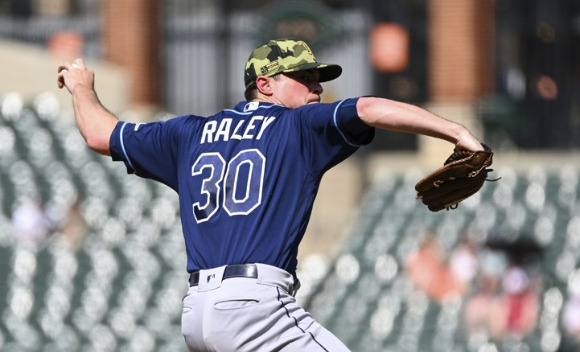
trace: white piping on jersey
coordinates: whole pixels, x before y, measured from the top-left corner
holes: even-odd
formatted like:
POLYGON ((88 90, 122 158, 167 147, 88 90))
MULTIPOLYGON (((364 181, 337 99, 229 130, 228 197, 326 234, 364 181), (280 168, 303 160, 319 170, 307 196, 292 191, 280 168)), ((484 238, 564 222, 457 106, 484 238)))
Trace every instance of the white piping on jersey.
POLYGON ((127 125, 127 122, 124 122, 121 128, 120 133, 120 141, 122 150, 126 160, 131 168, 134 170, 135 170, 126 151, 124 144, 123 134, 125 126, 127 125))
MULTIPOLYGON (((339 108, 345 100, 342 100, 336 107, 333 114, 333 120, 334 124, 342 138, 346 141, 346 143, 354 147, 360 147, 363 145, 352 143, 341 130, 337 122, 337 113, 339 108)), ((284 107, 280 104, 271 104, 273 105, 265 106, 258 106, 255 110, 244 112, 239 112, 235 110, 231 109, 225 109, 224 111, 232 112, 239 115, 250 115, 254 113, 259 107, 267 109, 276 106, 284 107)))
POLYGON ((341 130, 337 122, 337 115, 339 107, 343 104, 345 100, 343 100, 339 103, 338 103, 334 111, 333 116, 333 120, 334 124, 342 138, 350 145, 354 147, 361 147, 361 145, 357 144, 351 142, 341 130))

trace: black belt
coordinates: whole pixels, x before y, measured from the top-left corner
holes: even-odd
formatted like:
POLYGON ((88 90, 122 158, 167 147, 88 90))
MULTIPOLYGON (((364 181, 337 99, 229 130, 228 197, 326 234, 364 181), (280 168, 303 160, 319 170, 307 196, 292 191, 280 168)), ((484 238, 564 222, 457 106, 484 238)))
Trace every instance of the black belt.
MULTIPOLYGON (((258 278, 258 272, 256 264, 237 264, 235 265, 230 265, 226 266, 224 272, 223 276, 223 280, 231 278, 258 278)), ((200 274, 199 270, 191 273, 189 280, 190 286, 196 286, 199 284, 200 274)))

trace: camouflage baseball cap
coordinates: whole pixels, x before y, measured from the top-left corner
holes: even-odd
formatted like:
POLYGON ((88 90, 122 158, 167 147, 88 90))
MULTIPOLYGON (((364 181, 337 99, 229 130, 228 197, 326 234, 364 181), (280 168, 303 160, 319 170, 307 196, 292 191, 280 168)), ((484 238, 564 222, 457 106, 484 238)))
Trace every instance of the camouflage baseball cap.
POLYGON ((256 80, 259 76, 273 76, 280 73, 294 72, 299 71, 317 69, 320 74, 319 82, 324 82, 332 80, 340 76, 342 72, 341 66, 334 64, 328 64, 318 63, 313 53, 307 44, 303 41, 291 39, 279 39, 275 40, 271 40, 266 43, 259 46, 252 52, 246 64, 244 78, 246 89, 255 84, 256 80))

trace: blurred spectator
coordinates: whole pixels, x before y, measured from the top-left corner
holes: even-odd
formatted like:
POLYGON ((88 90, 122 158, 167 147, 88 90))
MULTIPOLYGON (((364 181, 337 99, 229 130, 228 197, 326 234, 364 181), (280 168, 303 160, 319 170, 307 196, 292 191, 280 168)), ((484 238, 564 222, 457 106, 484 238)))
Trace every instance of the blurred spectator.
POLYGON ((496 298, 500 292, 501 288, 501 277, 507 265, 507 258, 504 253, 486 248, 484 248, 478 253, 479 269, 476 280, 478 286, 474 288, 472 296, 466 301, 465 317, 467 328, 469 333, 474 333, 482 331, 490 333, 490 327, 499 325, 500 315, 494 313, 497 309, 496 298))
POLYGON ((13 228, 18 239, 27 242, 39 242, 47 238, 51 230, 51 223, 45 213, 40 201, 35 199, 24 199, 14 212, 12 218, 12 222, 13 228))
POLYGON ((87 225, 82 215, 81 210, 81 203, 77 199, 71 206, 66 216, 58 230, 61 234, 73 248, 78 249, 82 246, 87 230, 87 225))
MULTIPOLYGON (((420 289, 433 299, 440 301, 451 299, 457 299, 464 291, 468 285, 462 280, 469 275, 470 268, 464 272, 456 267, 453 271, 446 262, 446 257, 439 244, 435 236, 428 236, 423 242, 417 251, 410 256, 406 263, 406 267, 409 277, 416 287, 420 289)), ((468 263, 473 264, 469 258, 469 249, 463 248, 455 253, 454 261, 456 265, 468 263)))
POLYGON ((580 340, 580 295, 576 295, 569 298, 565 305, 563 309, 562 322, 565 329, 568 333, 573 335, 580 340))
POLYGON ((502 280, 502 294, 498 299, 497 312, 502 318, 499 325, 494 326, 495 332, 498 336, 507 336, 511 335, 520 336, 524 336, 529 334, 534 330, 537 325, 540 307, 539 297, 539 293, 529 274, 522 268, 517 266, 513 266, 507 270, 502 280))
POLYGON ((479 264, 478 265, 477 248, 475 244, 466 237, 452 252, 449 261, 449 266, 451 273, 455 280, 458 291, 462 294, 466 292, 477 273, 479 264))
POLYGON ((491 338, 500 339, 511 337, 520 338, 531 334, 537 328, 540 310, 541 276, 536 274, 535 265, 539 255, 539 248, 531 243, 524 243, 520 241, 505 243, 505 247, 500 241, 494 241, 492 245, 488 245, 480 254, 480 268, 477 279, 479 285, 466 303, 464 313, 468 333, 486 332, 491 338))
POLYGON ((482 276, 479 280, 479 285, 475 290, 475 292, 466 303, 465 308, 465 319, 468 333, 477 333, 482 331, 489 332, 490 327, 498 324, 496 321, 498 316, 491 313, 494 309, 496 295, 499 287, 498 282, 494 277, 488 276, 482 276))
POLYGON ((567 333, 572 335, 578 340, 580 340, 580 269, 577 269, 570 277, 568 285, 568 289, 569 297, 563 308, 562 317, 562 324, 567 333))

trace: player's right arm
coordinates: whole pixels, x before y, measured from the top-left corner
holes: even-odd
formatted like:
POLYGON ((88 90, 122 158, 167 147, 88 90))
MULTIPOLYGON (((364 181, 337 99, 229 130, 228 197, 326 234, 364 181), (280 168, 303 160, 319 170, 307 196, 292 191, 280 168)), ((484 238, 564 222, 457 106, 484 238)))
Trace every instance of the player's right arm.
POLYGON ((109 143, 112 132, 119 120, 103 106, 99 100, 96 92, 94 88, 94 72, 86 67, 82 59, 76 59, 71 63, 66 62, 58 66, 58 88, 66 87, 72 96, 75 116, 78 129, 90 148, 99 153, 105 155, 110 155, 109 143))
POLYGON ((357 103, 357 111, 360 118, 365 124, 378 128, 399 132, 403 132, 424 135, 445 140, 454 144, 459 148, 474 151, 479 150, 483 150, 483 146, 471 133, 468 129, 459 124, 438 116, 422 108, 409 104, 382 98, 370 97, 361 97, 357 103))

